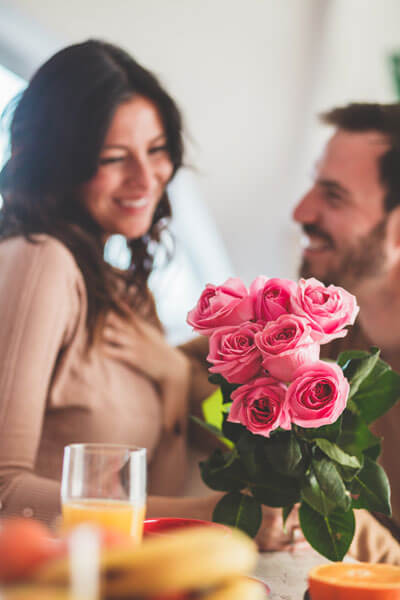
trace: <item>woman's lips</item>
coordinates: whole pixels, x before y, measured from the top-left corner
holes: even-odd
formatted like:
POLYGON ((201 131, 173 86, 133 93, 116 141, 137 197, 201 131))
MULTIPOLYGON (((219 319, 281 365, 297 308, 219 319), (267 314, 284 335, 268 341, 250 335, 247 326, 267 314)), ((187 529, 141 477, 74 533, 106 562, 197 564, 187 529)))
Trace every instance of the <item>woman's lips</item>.
POLYGON ((115 204, 119 207, 118 208, 126 213, 131 214, 135 214, 142 211, 148 207, 150 203, 150 199, 146 197, 135 199, 114 199, 115 204))

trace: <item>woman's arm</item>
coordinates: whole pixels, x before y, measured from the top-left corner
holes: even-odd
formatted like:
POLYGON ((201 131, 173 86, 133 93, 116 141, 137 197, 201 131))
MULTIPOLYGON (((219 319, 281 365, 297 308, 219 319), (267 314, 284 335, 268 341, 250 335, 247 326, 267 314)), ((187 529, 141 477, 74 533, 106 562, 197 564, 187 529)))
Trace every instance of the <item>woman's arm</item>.
POLYGON ((59 482, 36 476, 34 472, 36 457, 41 438, 42 426, 49 389, 59 353, 69 334, 69 327, 73 325, 71 299, 74 288, 73 275, 77 270, 72 257, 60 243, 50 238, 34 245, 19 237, 10 239, 0 244, 0 313, 3 321, 0 330, 0 487, 1 516, 21 514, 49 521, 60 512, 59 482))
POLYGON ((177 427, 186 427, 188 411, 188 400, 191 372, 190 360, 178 349, 169 345, 162 332, 153 325, 136 316, 132 316, 130 321, 121 318, 114 314, 110 314, 107 319, 106 326, 104 330, 104 353, 116 360, 124 362, 129 366, 141 372, 152 380, 158 387, 162 401, 163 411, 163 423, 166 431, 172 431, 177 427))
MULTIPOLYGON (((206 359, 209 341, 205 338, 198 338, 178 348, 170 346, 160 330, 135 315, 129 322, 113 314, 108 317, 104 333, 104 353, 142 372, 157 384, 160 394, 164 412, 163 420, 166 431, 172 431, 178 428, 185 429, 188 424, 188 415, 193 414, 201 416, 201 402, 215 390, 215 386, 209 383, 206 359)), ((190 424, 189 438, 191 445, 209 449, 218 445, 215 438, 196 425, 190 424)))
MULTIPOLYGON (((282 517, 282 510, 264 506, 262 523, 256 538, 260 551, 280 551, 287 550, 292 551, 302 549, 307 546, 299 528, 298 514, 296 508, 292 511, 287 520, 284 529, 282 517), (292 535, 295 530, 296 536, 292 535)), ((199 498, 171 498, 151 495, 148 499, 146 518, 169 517, 194 518, 204 520, 212 520, 213 511, 217 502, 225 494, 216 492, 205 497, 199 498)))
POLYGON ((203 401, 216 390, 216 386, 212 384, 208 381, 209 371, 208 373, 207 357, 209 350, 209 342, 207 337, 203 336, 199 336, 194 339, 178 347, 190 361, 191 369, 191 373, 189 394, 191 411, 198 416, 202 416, 201 406, 203 401))

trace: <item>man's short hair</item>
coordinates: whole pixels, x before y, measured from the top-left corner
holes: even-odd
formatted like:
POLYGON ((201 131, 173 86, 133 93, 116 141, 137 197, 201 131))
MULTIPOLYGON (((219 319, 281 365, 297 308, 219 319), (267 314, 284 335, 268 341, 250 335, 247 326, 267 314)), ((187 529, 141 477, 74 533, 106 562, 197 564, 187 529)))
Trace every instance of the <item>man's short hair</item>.
POLYGON ((353 103, 343 107, 337 107, 321 115, 321 120, 325 123, 349 132, 357 132, 378 131, 386 136, 390 145, 389 150, 379 158, 379 167, 380 179, 387 191, 385 198, 385 207, 388 212, 400 204, 400 103, 394 104, 360 103, 353 103))

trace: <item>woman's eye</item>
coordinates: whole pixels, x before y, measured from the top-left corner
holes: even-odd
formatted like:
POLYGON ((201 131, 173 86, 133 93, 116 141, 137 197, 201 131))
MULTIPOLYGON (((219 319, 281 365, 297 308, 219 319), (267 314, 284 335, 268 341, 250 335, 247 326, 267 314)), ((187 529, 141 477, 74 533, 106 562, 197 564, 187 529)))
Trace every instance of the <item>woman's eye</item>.
POLYGON ((125 159, 125 156, 116 156, 112 157, 106 157, 100 158, 99 163, 101 165, 105 165, 114 163, 121 162, 125 159))
POLYGON ((168 147, 165 143, 164 145, 161 145, 153 147, 149 149, 149 154, 155 154, 159 152, 168 152, 168 147))

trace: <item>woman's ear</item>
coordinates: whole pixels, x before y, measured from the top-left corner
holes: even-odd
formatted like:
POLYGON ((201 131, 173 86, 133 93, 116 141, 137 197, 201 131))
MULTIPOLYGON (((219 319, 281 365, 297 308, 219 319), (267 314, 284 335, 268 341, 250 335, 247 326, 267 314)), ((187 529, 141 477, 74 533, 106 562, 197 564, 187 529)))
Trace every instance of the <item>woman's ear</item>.
POLYGON ((394 266, 396 264, 400 265, 400 206, 397 206, 388 213, 386 224, 386 251, 388 260, 390 264, 394 266))

